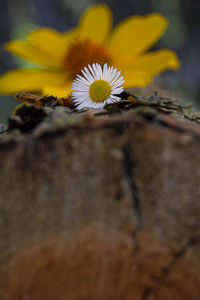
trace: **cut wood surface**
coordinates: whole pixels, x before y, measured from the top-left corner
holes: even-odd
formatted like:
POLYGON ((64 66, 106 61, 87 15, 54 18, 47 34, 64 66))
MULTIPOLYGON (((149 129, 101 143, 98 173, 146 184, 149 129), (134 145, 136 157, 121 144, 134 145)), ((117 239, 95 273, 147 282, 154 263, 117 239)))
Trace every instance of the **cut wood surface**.
POLYGON ((126 112, 109 115, 104 112, 91 111, 79 114, 65 124, 41 123, 32 133, 24 134, 12 132, 0 140, 0 178, 1 182, 0 197, 0 300, 21 300, 103 299, 154 300, 200 300, 200 125, 196 122, 180 121, 166 114, 152 111, 142 112, 137 108, 126 112))

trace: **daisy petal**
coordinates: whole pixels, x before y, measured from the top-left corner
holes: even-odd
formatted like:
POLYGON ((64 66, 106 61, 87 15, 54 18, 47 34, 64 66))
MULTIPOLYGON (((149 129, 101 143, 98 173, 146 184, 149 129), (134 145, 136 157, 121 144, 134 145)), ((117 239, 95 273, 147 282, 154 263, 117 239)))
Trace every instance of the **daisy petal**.
POLYGON ((101 5, 95 5, 86 10, 81 17, 79 25, 79 33, 82 39, 88 39, 99 44, 104 43, 105 39, 110 31, 112 26, 112 14, 108 6, 104 4, 99 4, 101 5))
POLYGON ((91 73, 95 80, 97 79, 97 77, 93 69, 89 64, 88 67, 91 73))
MULTIPOLYGON (((113 85, 117 80, 121 74, 121 71, 119 71, 114 75, 116 76, 113 76, 109 79, 111 80, 110 84, 113 85)), ((119 78, 122 79, 122 77, 119 78)))
POLYGON ((92 75, 88 69, 89 68, 84 67, 84 70, 88 77, 91 82, 95 79, 92 75))
POLYGON ((115 101, 121 100, 121 98, 117 96, 113 95, 111 95, 111 99, 113 99, 115 101))
POLYGON ((97 72, 98 70, 99 78, 102 79, 103 77, 102 78, 103 74, 102 68, 100 64, 96 64, 97 72))
POLYGON ((72 93, 72 99, 75 104, 77 109, 79 110, 85 107, 89 107, 97 109, 101 109, 107 104, 115 102, 120 100, 120 97, 117 97, 116 94, 120 94, 124 89, 121 85, 121 82, 123 82, 123 76, 120 76, 121 72, 119 72, 106 64, 104 64, 103 69, 99 63, 95 63, 90 66, 89 64, 87 69, 85 66, 83 71, 82 69, 81 71, 84 77, 85 75, 84 81, 80 79, 80 76, 77 76, 72 85, 73 92, 72 93), (112 84, 109 82, 111 81, 115 82, 112 84))
POLYGON ((84 71, 86 70, 81 70, 82 73, 85 77, 89 84, 90 82, 91 84, 92 79, 91 81, 91 76, 89 75, 87 75, 89 74, 84 71))
POLYGON ((78 74, 77 75, 77 79, 74 81, 77 82, 82 83, 88 85, 89 85, 89 82, 82 76, 78 74))
POLYGON ((124 88, 120 87, 112 89, 113 94, 121 94, 123 92, 124 88))
POLYGON ((106 62, 103 67, 103 71, 102 76, 106 79, 105 77, 108 71, 108 66, 106 62))

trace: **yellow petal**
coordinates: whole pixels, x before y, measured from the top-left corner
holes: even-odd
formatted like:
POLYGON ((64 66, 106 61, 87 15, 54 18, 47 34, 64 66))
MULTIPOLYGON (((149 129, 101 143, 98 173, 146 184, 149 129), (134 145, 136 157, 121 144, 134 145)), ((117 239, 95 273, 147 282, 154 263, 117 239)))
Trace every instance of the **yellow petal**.
POLYGON ((108 6, 104 4, 99 4, 101 5, 95 5, 86 10, 81 17, 79 24, 79 33, 81 38, 88 39, 97 43, 103 43, 111 29, 112 25, 112 14, 108 6))
POLYGON ((5 94, 13 94, 20 91, 24 90, 29 92, 30 91, 39 91, 43 88, 42 87, 48 84, 56 84, 60 85, 64 83, 66 80, 66 73, 61 72, 57 71, 53 72, 47 70, 35 69, 16 69, 18 70, 13 70, 6 73, 1 76, 0 77, 0 93, 5 94))
POLYGON ((30 32, 28 37, 33 45, 40 49, 45 53, 50 56, 55 60, 57 64, 61 64, 66 55, 68 46, 66 34, 63 34, 51 28, 41 28, 34 31, 30 32))
POLYGON ((15 40, 15 41, 8 42, 5 46, 6 50, 7 50, 13 54, 14 54, 22 58, 33 62, 47 67, 59 67, 60 65, 60 63, 54 59, 51 56, 44 52, 42 50, 35 46, 30 44, 30 42, 26 41, 19 40, 15 40))
MULTIPOLYGON (((177 55, 173 51, 166 49, 161 49, 163 50, 159 50, 151 52, 150 52, 139 58, 134 62, 133 61, 132 67, 135 69, 146 72, 153 74, 151 75, 156 75, 165 70, 170 68, 171 69, 178 69, 179 67, 179 61, 177 55)), ((131 65, 131 63, 129 63, 129 68, 131 65)))
POLYGON ((113 58, 122 61, 126 61, 130 57, 136 56, 149 48, 161 37, 167 26, 169 21, 161 15, 157 13, 153 13, 146 16, 136 16, 130 17, 121 22, 116 28, 114 32, 111 40, 109 46, 109 48, 113 56, 113 58))
POLYGON ((71 81, 66 81, 66 83, 61 86, 57 85, 45 85, 42 90, 42 94, 45 95, 51 95, 55 96, 59 98, 65 98, 71 93, 71 89, 72 83, 71 81))
POLYGON ((123 69, 123 73, 124 79, 125 80, 124 87, 128 88, 131 87, 143 87, 148 85, 152 83, 152 75, 147 72, 139 71, 140 70, 128 69, 123 69))
POLYGON ((79 36, 78 28, 73 28, 71 29, 66 32, 65 32, 62 34, 65 40, 65 42, 68 48, 69 46, 69 45, 75 41, 77 41, 77 39, 79 36))

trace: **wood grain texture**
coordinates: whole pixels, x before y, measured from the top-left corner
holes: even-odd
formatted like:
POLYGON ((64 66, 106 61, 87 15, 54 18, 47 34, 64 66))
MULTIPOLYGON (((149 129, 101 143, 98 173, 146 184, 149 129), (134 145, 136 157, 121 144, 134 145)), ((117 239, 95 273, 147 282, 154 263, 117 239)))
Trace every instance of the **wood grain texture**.
POLYGON ((13 134, 1 140, 0 145, 0 265, 0 299, 46 299, 50 300, 73 299, 87 299, 182 300, 199 300, 200 287, 200 229, 199 225, 200 217, 200 127, 197 123, 182 122, 163 114, 159 114, 152 120, 144 117, 136 118, 129 112, 121 115, 92 117, 91 114, 84 114, 78 125, 68 126, 40 126, 30 135, 13 134))

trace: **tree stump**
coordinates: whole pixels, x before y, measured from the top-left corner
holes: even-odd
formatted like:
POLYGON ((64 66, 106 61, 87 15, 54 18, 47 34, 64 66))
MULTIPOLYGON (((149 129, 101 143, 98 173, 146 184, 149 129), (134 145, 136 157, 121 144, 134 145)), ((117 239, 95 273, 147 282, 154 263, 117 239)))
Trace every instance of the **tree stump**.
POLYGON ((150 111, 143 113, 140 108, 110 115, 103 112, 90 111, 80 114, 66 123, 41 123, 31 134, 11 133, 0 140, 0 178, 1 182, 0 199, 0 300, 36 299, 41 300, 88 299, 173 300, 200 300, 200 167, 200 126, 195 122, 180 121, 165 113, 150 111))

